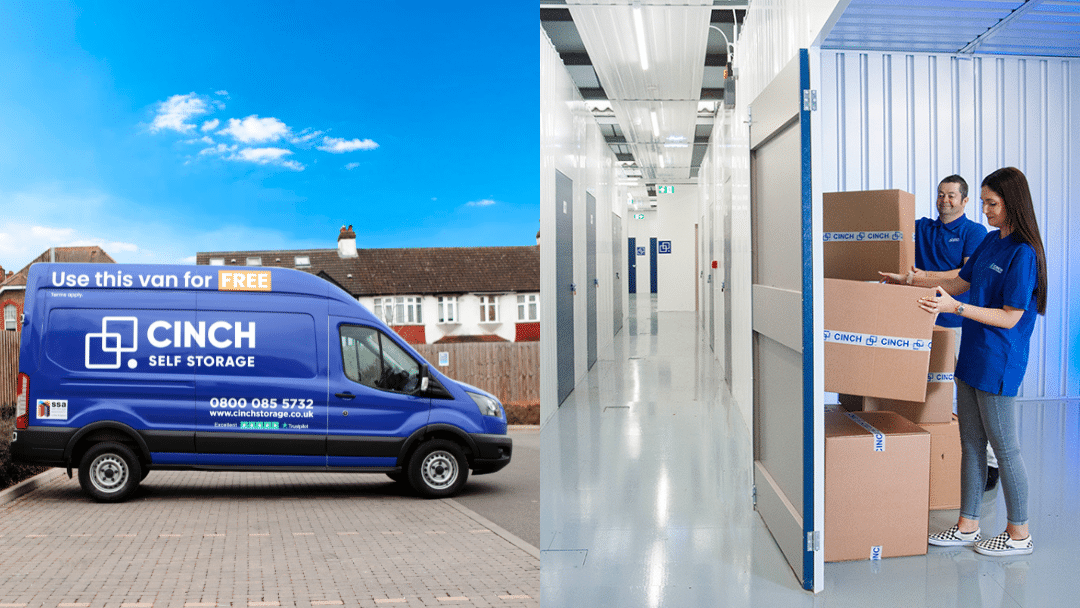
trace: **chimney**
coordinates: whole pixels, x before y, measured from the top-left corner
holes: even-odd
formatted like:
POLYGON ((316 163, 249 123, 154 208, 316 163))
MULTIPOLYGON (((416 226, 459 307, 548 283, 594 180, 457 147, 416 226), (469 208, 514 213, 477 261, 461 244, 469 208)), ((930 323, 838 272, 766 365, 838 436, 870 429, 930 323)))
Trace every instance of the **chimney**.
POLYGON ((358 257, 356 245, 356 236, 351 224, 347 228, 344 226, 341 227, 337 242, 338 254, 340 258, 354 258, 358 257))
POLYGON ((540 232, 538 231, 536 235, 536 243, 538 247, 540 244, 540 232))

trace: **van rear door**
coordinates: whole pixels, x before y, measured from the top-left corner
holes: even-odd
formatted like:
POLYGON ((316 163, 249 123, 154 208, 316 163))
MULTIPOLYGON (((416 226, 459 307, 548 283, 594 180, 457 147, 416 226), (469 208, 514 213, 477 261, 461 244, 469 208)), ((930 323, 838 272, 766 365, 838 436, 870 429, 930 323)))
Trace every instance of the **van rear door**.
POLYGON ((393 467, 408 435, 428 423, 431 399, 420 395, 420 368, 423 362, 415 358, 385 330, 355 319, 331 316, 331 334, 335 342, 330 349, 330 381, 328 417, 328 464, 332 467, 393 467))
POLYGON ((199 293, 198 324, 194 331, 203 333, 196 355, 197 458, 200 466, 287 467, 326 467, 326 361, 326 320, 326 300, 291 294, 210 293, 199 293))

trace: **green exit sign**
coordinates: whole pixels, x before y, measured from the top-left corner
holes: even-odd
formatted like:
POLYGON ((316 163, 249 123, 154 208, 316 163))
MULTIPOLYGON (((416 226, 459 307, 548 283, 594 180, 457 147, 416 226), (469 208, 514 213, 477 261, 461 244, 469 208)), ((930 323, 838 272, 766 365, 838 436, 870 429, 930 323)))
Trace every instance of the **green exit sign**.
POLYGON ((674 186, 670 185, 662 185, 658 187, 658 194, 674 194, 674 186))
POLYGON ((638 220, 642 220, 645 219, 645 215, 641 213, 637 213, 639 214, 634 214, 634 219, 638 220))

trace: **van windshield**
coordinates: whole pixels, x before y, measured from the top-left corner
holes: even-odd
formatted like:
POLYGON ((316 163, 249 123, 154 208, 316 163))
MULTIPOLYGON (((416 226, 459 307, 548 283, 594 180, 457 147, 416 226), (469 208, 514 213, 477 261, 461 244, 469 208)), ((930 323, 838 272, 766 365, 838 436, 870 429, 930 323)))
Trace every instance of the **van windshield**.
POLYGON ((355 382, 380 390, 407 393, 415 392, 420 387, 420 364, 395 343, 381 332, 375 329, 361 326, 342 325, 340 331, 343 364, 345 376, 355 382))

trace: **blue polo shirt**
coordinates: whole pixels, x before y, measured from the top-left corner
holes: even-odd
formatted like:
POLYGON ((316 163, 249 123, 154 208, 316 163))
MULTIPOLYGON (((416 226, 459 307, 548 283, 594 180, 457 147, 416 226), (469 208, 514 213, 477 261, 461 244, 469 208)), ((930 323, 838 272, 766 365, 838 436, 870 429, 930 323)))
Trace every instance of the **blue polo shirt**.
MULTIPOLYGON (((921 218, 915 222, 915 264, 917 268, 930 271, 947 271, 961 268, 964 259, 971 256, 987 234, 987 230, 984 226, 963 216, 945 225, 940 219, 921 218)), ((944 327, 960 327, 963 320, 960 316, 949 313, 938 314, 936 325, 944 327)), ((955 298, 964 303, 969 302, 967 294, 961 294, 955 298)))
POLYGON ((1012 329, 1004 329, 982 324, 967 318, 963 318, 963 334, 955 376, 971 386, 989 393, 1006 396, 1015 396, 1025 373, 1029 352, 1029 345, 1037 314, 1035 292, 1038 282, 1036 253, 1031 246, 1021 242, 1012 235, 1001 239, 999 230, 988 234, 960 271, 959 277, 972 285, 969 291, 971 305, 996 309, 1008 306, 1025 310, 1023 316, 1012 329))

